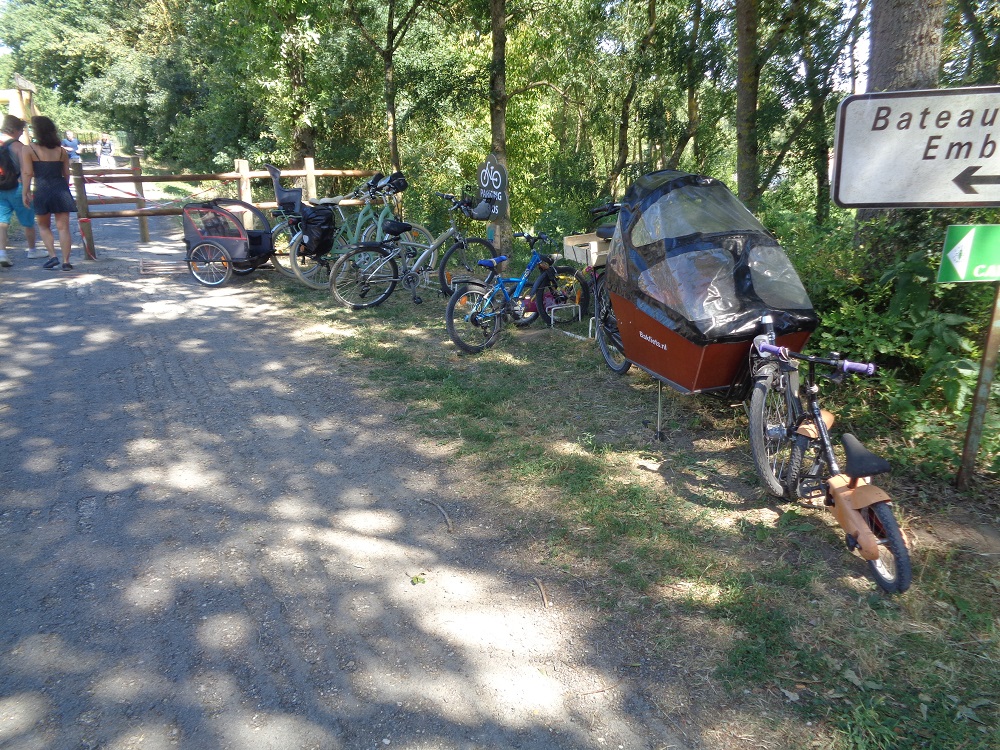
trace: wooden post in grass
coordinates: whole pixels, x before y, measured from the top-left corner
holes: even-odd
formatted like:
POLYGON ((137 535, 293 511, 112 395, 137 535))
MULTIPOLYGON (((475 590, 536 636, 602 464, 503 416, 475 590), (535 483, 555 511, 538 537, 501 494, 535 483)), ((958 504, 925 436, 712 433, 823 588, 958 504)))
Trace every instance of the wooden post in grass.
POLYGON ((1000 349, 1000 283, 998 283, 990 326, 988 330, 980 371, 974 396, 961 465, 956 478, 958 489, 965 490, 968 486, 970 478, 974 474, 976 458, 983 429, 991 389, 1000 349))

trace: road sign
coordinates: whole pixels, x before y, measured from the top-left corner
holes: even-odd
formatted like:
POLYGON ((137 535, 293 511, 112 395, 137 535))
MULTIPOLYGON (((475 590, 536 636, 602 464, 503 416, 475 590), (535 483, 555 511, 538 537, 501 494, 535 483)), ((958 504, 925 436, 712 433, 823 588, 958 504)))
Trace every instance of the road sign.
POLYGON ((987 282, 1000 280, 1000 225, 954 225, 947 228, 943 257, 937 278, 938 283, 963 282, 987 282))
POLYGON ((1000 86, 876 93, 846 97, 837 110, 833 198, 838 205, 850 208, 1000 206, 1000 86))

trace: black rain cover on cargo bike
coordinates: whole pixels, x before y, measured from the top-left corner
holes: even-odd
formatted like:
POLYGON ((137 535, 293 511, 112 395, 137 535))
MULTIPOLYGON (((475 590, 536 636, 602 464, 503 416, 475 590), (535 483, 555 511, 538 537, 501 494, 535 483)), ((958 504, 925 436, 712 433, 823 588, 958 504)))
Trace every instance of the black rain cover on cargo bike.
POLYGON ((683 337, 698 344, 745 340, 757 335, 761 315, 772 312, 776 334, 816 329, 817 319, 806 291, 786 254, 775 239, 722 182, 709 177, 667 170, 644 175, 629 187, 623 200, 607 263, 608 290, 633 302, 639 309, 683 337))

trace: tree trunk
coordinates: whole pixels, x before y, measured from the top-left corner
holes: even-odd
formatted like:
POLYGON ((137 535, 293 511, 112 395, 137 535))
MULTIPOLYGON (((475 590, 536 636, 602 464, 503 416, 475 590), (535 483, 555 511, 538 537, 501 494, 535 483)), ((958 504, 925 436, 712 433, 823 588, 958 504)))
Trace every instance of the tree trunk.
POLYGON ((396 120, 396 85, 394 75, 394 64, 392 51, 383 54, 384 64, 384 91, 386 103, 386 121, 390 160, 392 171, 401 171, 401 167, 396 120))
MULTIPOLYGON (((489 94, 491 135, 491 152, 509 175, 507 164, 506 137, 506 109, 507 105, 506 76, 506 0, 490 0, 492 41, 493 46, 490 70, 490 90, 489 94)), ((501 254, 509 254, 513 241, 510 213, 510 187, 508 181, 508 199, 505 210, 498 219, 494 245, 501 254)))
POLYGON ((737 46, 737 96, 736 119, 737 141, 737 174, 738 196, 751 212, 756 212, 759 203, 760 189, 759 143, 757 129, 757 117, 760 77, 760 68, 758 56, 759 40, 759 20, 757 0, 736 0, 737 46))
POLYGON ((871 47, 868 86, 868 92, 874 92, 936 88, 939 80, 942 30, 946 5, 945 0, 873 0, 871 15, 871 47))
POLYGON ((605 192, 614 195, 617 181, 628 162, 628 143, 631 112, 631 107, 638 90, 638 79, 644 57, 652 42, 657 18, 656 0, 648 0, 647 11, 648 28, 638 47, 629 77, 630 83, 629 88, 622 100, 619 122, 616 159, 609 173, 605 186, 605 192))
POLYGON ((307 122, 308 93, 306 88, 304 52, 300 49, 288 49, 285 58, 285 72, 290 90, 292 104, 290 114, 292 126, 292 144, 291 167, 302 168, 305 157, 315 157, 315 128, 307 122))
POLYGON ((678 140, 672 153, 666 162, 666 169, 677 169, 684 151, 689 142, 694 141, 694 151, 696 165, 698 153, 697 133, 700 123, 700 113, 698 93, 704 74, 703 65, 699 64, 699 56, 696 51, 698 47, 702 14, 702 0, 696 0, 692 9, 692 26, 685 68, 685 84, 687 91, 687 124, 684 132, 678 140))
MULTIPOLYGON (((871 14, 871 46, 868 85, 868 92, 899 91, 932 88, 936 88, 939 80, 942 30, 946 6, 945 0, 873 0, 871 14)), ((859 225, 870 221, 882 212, 878 209, 860 209, 857 214, 859 225)), ((860 233, 855 240, 863 241, 860 233)), ((881 263, 886 258, 875 258, 881 263)))

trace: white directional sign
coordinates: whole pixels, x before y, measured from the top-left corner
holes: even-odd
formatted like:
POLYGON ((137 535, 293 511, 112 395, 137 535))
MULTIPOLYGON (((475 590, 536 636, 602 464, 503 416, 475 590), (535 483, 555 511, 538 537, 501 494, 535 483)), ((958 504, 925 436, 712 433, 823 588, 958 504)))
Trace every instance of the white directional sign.
POLYGON ((877 93, 851 96, 842 101, 837 113, 833 198, 838 205, 850 208, 1000 206, 1000 86, 968 88, 877 93))

